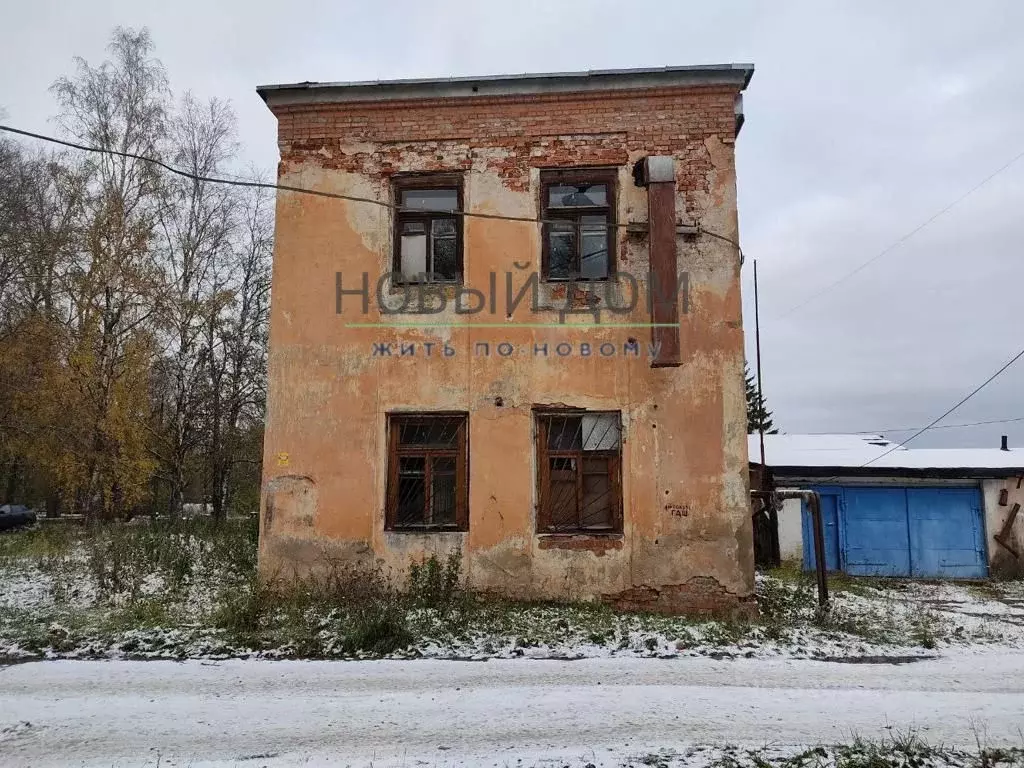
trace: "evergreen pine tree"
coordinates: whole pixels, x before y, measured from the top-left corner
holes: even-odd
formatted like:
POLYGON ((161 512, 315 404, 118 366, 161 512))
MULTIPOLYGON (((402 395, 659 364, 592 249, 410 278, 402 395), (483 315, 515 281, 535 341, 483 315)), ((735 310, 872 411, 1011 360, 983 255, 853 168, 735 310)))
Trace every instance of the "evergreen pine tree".
POLYGON ((774 425, 771 411, 765 407, 759 402, 757 385, 753 375, 749 372, 749 366, 745 364, 745 383, 748 421, 748 434, 757 433, 762 425, 766 434, 778 434, 779 430, 774 425))

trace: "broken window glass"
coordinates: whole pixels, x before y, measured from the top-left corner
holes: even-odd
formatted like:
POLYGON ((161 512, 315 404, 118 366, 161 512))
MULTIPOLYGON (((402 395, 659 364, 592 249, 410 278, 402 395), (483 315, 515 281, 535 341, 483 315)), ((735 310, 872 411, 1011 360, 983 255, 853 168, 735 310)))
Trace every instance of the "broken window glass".
POLYGON ((584 451, 619 450, 621 428, 618 413, 601 413, 599 414, 588 414, 581 417, 581 432, 583 436, 582 447, 584 451))
POLYGON ((423 177, 396 180, 399 208, 395 213, 397 224, 396 248, 394 269, 398 274, 402 283, 435 282, 460 282, 462 278, 462 218, 456 213, 461 205, 461 186, 425 187, 423 177))
POLYGON ((548 207, 607 207, 607 186, 603 184, 583 184, 565 185, 558 184, 548 187, 548 207))
POLYGON ((543 220, 543 277, 547 280, 566 280, 570 279, 599 280, 608 279, 613 270, 612 246, 614 242, 613 186, 615 182, 615 172, 610 170, 589 171, 542 171, 541 179, 543 190, 541 216, 543 220))
POLYGON ((404 282, 414 282, 427 271, 427 241, 425 223, 418 221, 412 222, 408 221, 401 224, 401 272, 404 282))
POLYGON ((548 231, 549 245, 549 255, 548 259, 549 271, 549 276, 553 278, 567 279, 572 275, 576 248, 576 233, 574 223, 566 221, 551 224, 548 231))
POLYGON ((621 456, 621 418, 619 412, 575 412, 570 414, 542 413, 537 414, 538 447, 542 454, 538 456, 540 506, 538 518, 538 531, 551 533, 618 532, 622 530, 620 478, 621 456))

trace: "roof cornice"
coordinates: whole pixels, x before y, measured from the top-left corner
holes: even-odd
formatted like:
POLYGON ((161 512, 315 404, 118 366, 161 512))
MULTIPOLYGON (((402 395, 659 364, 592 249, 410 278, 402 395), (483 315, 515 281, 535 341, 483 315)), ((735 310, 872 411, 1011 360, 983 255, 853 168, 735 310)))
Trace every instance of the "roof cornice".
POLYGON ((753 64, 727 64, 608 70, 595 70, 580 72, 486 76, 433 79, 413 79, 378 81, 280 84, 259 86, 256 91, 270 107, 321 103, 370 102, 538 95, 542 94, 637 90, 659 88, 709 86, 729 86, 741 91, 747 87, 754 72, 753 64))

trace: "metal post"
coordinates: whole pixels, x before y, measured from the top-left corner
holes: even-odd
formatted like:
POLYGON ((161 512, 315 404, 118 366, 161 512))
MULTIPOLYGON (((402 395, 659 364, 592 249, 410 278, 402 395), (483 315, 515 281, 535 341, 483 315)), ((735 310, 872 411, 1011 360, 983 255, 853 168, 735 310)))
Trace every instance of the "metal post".
MULTIPOLYGON (((760 446, 760 460, 762 467, 766 467, 764 435, 764 405, 762 385, 762 371, 759 316, 759 301, 757 271, 757 260, 753 259, 755 321, 756 363, 758 404, 759 412, 759 422, 758 427, 760 446)), ((767 490, 762 483, 762 490, 767 490)))
POLYGON ((816 491, 804 492, 812 515, 817 580, 819 600, 819 604, 823 607, 828 603, 828 589, 827 582, 823 524, 821 512, 820 496, 816 491))
POLYGON ((820 496, 816 491, 810 490, 795 489, 791 490, 780 490, 774 495, 779 499, 800 499, 806 501, 812 517, 818 598, 819 605, 824 608, 828 602, 827 568, 825 560, 824 533, 821 512, 820 496))

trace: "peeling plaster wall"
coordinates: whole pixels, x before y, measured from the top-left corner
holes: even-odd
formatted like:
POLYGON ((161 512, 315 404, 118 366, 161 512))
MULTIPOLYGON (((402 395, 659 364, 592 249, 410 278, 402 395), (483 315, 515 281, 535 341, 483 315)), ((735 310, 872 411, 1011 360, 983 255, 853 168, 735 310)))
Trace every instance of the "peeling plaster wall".
POLYGON ((1016 477, 1002 479, 991 479, 982 481, 982 490, 984 502, 985 530, 990 572, 991 575, 1004 578, 1019 578, 1024 575, 1024 483, 1016 477), (1008 541, 1019 552, 1019 557, 1015 557, 1010 551, 994 539, 995 535, 1000 533, 1015 503, 1019 503, 1021 507, 1009 532, 1008 541), (1005 506, 999 503, 1001 492, 1004 488, 1007 492, 1007 502, 1005 506))
MULTIPOLYGON (((464 220, 465 285, 488 293, 488 275, 498 273, 497 314, 405 313, 398 319, 452 323, 452 328, 352 328, 347 323, 387 322, 372 296, 366 316, 358 296, 347 295, 336 314, 335 274, 341 271, 345 288, 359 288, 361 272, 369 273, 371 295, 378 276, 391 270, 391 212, 380 206, 281 192, 277 202, 260 563, 264 573, 307 570, 334 557, 376 564, 399 579, 412 559, 461 551, 467 580, 476 588, 522 598, 597 599, 650 610, 731 613, 753 612, 753 551, 749 510, 739 260, 732 245, 711 237, 678 240, 678 269, 689 274, 690 312, 680 316, 682 367, 651 369, 646 351, 650 330, 525 328, 520 323, 559 322, 555 310, 531 311, 528 299, 507 314, 504 275, 514 272, 516 290, 540 264, 540 233, 537 224, 470 218, 464 220), (615 539, 546 537, 536 535, 532 406, 555 403, 622 412, 624 533, 615 539), (469 531, 461 533, 413 534, 384 531, 386 413, 398 410, 469 411, 469 531), (374 343, 429 343, 456 350, 453 356, 372 357, 374 343), (602 342, 620 349, 633 338, 646 349, 639 358, 596 354, 602 342), (568 341, 575 349, 570 357, 555 356, 555 345, 568 341), (513 344, 516 353, 504 358, 494 353, 499 342, 513 344), (587 358, 574 353, 582 341, 596 351, 587 358), (475 354, 478 341, 490 344, 490 356, 475 354), (547 344, 548 356, 533 356, 534 346, 547 344)), ((617 220, 647 222, 647 191, 632 184, 631 163, 648 154, 673 154, 677 165, 677 216, 734 239, 738 237, 735 186, 733 89, 703 88, 397 103, 325 104, 279 108, 280 183, 390 202, 391 176, 400 171, 462 172, 467 211, 536 217, 541 167, 614 166, 619 169, 617 220)), ((647 238, 618 232, 618 267, 636 274, 648 273, 647 238)), ((551 306, 562 286, 541 285, 542 306, 551 306)), ((615 321, 650 322, 644 300, 631 315, 615 321)))

